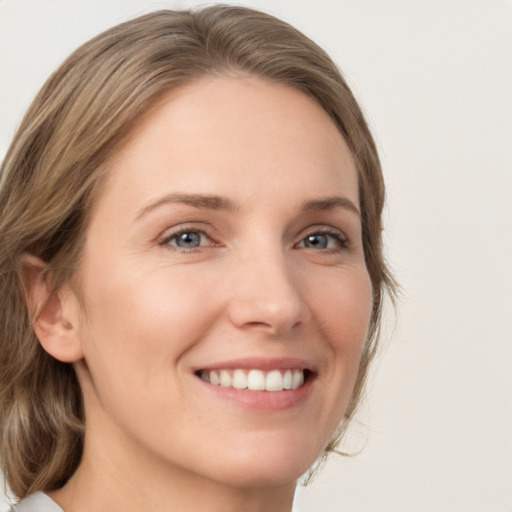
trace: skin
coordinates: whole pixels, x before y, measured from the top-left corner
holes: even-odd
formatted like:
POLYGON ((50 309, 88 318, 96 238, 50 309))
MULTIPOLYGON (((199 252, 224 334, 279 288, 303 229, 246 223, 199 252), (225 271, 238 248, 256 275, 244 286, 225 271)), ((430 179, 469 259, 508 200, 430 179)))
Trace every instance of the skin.
MULTIPOLYGON (((362 250, 357 174, 353 160, 342 136, 328 115, 311 99, 296 90, 252 77, 218 77, 198 80, 170 93, 139 122, 129 141, 109 163, 109 176, 93 208, 81 265, 76 278, 85 310, 81 310, 75 287, 65 286, 47 302, 35 327, 42 344, 55 358, 74 363, 84 395, 87 428, 84 456, 77 472, 63 488, 49 495, 68 512, 111 510, 259 511, 290 511, 297 479, 314 463, 342 418, 352 391, 371 312, 371 286, 362 250), (195 375, 196 370, 230 360, 250 357, 262 361, 298 357, 315 370, 305 400, 278 410, 243 406, 220 395, 195 375), (163 199, 177 193, 222 196, 227 204, 187 204, 163 199), (200 235, 199 247, 179 248, 175 234, 182 231, 200 235), (318 201, 335 197, 344 198, 330 205, 318 201), (302 210, 307 201, 317 201, 315 209, 302 210), (308 235, 328 246, 309 244, 308 235)), ((44 296, 44 283, 32 261, 31 294, 34 303, 44 296)))

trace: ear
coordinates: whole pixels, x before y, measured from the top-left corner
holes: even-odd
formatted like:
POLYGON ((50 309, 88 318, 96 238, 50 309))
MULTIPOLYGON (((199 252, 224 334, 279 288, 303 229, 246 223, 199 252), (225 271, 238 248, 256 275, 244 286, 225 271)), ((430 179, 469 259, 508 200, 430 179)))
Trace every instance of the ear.
POLYGON ((78 330, 78 301, 75 294, 69 285, 65 285, 57 290, 52 291, 52 273, 47 271, 47 264, 39 258, 25 253, 21 260, 21 272, 28 307, 35 333, 45 351, 62 362, 76 362, 83 358, 83 353, 78 330))

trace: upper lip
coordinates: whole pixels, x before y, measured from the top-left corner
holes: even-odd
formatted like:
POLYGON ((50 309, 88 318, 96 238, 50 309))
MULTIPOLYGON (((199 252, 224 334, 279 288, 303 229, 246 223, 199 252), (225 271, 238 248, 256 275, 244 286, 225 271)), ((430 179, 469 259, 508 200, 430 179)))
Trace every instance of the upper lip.
POLYGON ((316 366, 310 361, 302 358, 290 357, 271 358, 257 357, 247 357, 217 362, 203 366, 198 367, 193 371, 210 371, 222 369, 257 369, 267 371, 283 369, 297 369, 308 370, 312 372, 316 372, 316 366))

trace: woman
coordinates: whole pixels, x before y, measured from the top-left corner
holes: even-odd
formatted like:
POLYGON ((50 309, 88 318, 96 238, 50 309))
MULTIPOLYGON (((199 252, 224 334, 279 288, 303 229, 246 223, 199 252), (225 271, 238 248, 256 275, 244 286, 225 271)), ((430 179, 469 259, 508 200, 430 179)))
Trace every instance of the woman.
POLYGON ((335 65, 321 49, 290 26, 270 16, 244 8, 216 6, 195 12, 158 11, 115 27, 80 47, 51 77, 30 108, 3 162, 0 193, 1 357, 1 450, 4 475, 14 494, 22 499, 14 510, 86 511, 115 510, 291 510, 296 482, 319 458, 335 450, 356 408, 376 346, 383 294, 393 288, 381 251, 381 215, 385 193, 377 153, 363 115, 335 65))

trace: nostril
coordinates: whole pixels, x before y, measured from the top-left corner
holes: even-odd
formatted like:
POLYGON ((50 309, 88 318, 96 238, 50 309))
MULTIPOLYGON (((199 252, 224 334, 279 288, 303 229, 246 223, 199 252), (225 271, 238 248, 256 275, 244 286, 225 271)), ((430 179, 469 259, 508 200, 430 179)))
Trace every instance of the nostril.
POLYGON ((310 317, 309 309, 299 296, 292 298, 283 298, 281 300, 270 293, 262 296, 256 296, 251 299, 234 298, 231 302, 229 308, 229 316, 234 325, 243 329, 259 329, 273 335, 280 335, 294 328, 298 325, 307 322, 310 317))

